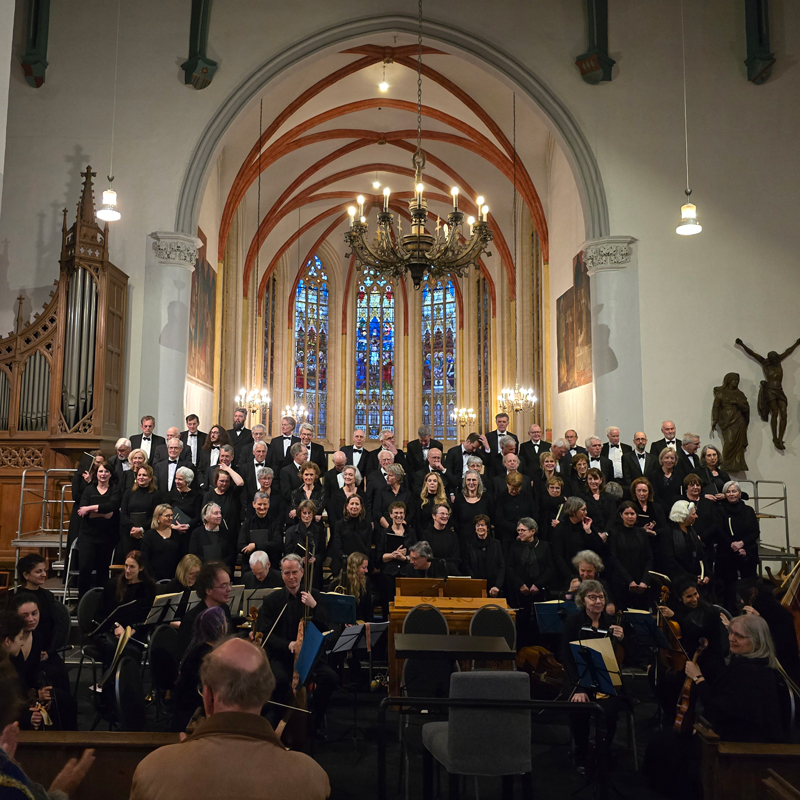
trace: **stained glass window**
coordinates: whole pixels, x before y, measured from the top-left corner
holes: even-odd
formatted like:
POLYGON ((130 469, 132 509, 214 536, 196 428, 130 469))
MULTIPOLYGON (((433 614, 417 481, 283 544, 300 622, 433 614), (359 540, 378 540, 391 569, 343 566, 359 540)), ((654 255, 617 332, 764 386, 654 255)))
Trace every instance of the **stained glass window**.
POLYGON ((452 281, 433 283, 426 281, 422 289, 422 411, 423 423, 432 427, 433 438, 456 441, 456 424, 449 418, 456 405, 456 330, 457 324, 455 287, 452 281))
POLYGON ((356 305, 356 322, 355 426, 364 428, 369 439, 377 439, 382 428, 394 430, 395 304, 392 284, 377 275, 365 272, 358 286, 356 305))
POLYGON ((295 365, 294 403, 304 405, 308 410, 307 422, 315 427, 315 438, 325 438, 327 433, 327 381, 329 326, 329 287, 327 274, 319 258, 315 255, 307 264, 296 291, 294 319, 295 345, 294 361, 295 365))
POLYGON ((490 302, 488 286, 485 276, 479 274, 476 282, 477 316, 477 348, 478 352, 477 371, 478 405, 478 426, 482 434, 492 430, 492 413, 490 392, 490 329, 489 325, 490 313, 490 302))
MULTIPOLYGON (((262 384, 269 392, 270 396, 274 396, 275 335, 275 322, 277 302, 276 289, 276 278, 274 275, 267 283, 263 303, 264 336, 262 384)), ((268 408, 266 420, 262 420, 267 426, 268 431, 272 431, 273 409, 272 403, 268 408)))

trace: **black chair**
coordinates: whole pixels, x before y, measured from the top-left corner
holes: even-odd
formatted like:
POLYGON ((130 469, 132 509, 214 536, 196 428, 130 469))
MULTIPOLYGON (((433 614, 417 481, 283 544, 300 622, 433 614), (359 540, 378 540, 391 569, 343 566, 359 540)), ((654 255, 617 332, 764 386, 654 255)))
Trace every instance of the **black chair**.
POLYGON ((179 660, 177 650, 177 642, 178 636, 177 629, 166 623, 157 627, 150 638, 148 653, 151 675, 151 690, 155 697, 157 718, 163 700, 168 692, 173 689, 178 676, 179 660))
POLYGON ((511 650, 516 650, 516 627, 514 621, 506 610, 499 605, 489 604, 477 610, 470 619, 469 636, 503 636, 511 650))
POLYGON ((54 629, 52 644, 52 649, 56 652, 63 652, 69 648, 69 641, 71 629, 71 617, 68 608, 61 602, 53 603, 54 629))
POLYGON ((135 659, 128 656, 123 656, 117 665, 114 676, 114 710, 120 731, 144 731, 146 727, 146 706, 140 666, 135 659))
POLYGON ((90 643, 89 636, 97 627, 96 619, 98 616, 103 597, 103 588, 97 586, 85 593, 78 604, 76 615, 81 638, 81 654, 75 682, 75 696, 77 693, 84 660, 89 660, 92 666, 92 686, 97 685, 97 666, 102 664, 102 652, 99 646, 90 643))

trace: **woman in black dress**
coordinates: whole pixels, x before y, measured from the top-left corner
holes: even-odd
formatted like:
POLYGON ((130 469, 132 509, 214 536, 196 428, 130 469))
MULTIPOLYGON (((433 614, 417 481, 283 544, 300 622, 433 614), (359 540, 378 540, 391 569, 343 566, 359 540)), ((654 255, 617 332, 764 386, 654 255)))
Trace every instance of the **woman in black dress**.
MULTIPOLYGON (((252 502, 252 514, 248 515, 241 526, 237 545, 237 549, 243 554, 242 563, 242 575, 250 571, 249 555, 258 550, 262 550, 267 553, 271 563, 279 564, 283 553, 283 526, 272 519, 270 513, 271 505, 270 498, 265 492, 256 492, 252 502)), ((271 496, 277 498, 277 492, 271 496)))
POLYGON ((638 524, 636 505, 630 501, 625 501, 620 505, 617 522, 609 535, 609 548, 613 565, 613 573, 614 592, 619 608, 631 608, 647 610, 649 606, 648 587, 648 574, 654 565, 653 553, 647 532, 638 524))
POLYGON ((468 544, 473 540, 475 529, 474 519, 480 515, 491 517, 493 509, 490 495, 485 489, 481 476, 473 471, 467 471, 462 480, 462 491, 456 494, 453 506, 453 523, 460 542, 462 553, 464 553, 468 544))
POLYGON ((104 585, 108 579, 108 571, 114 549, 119 537, 118 515, 120 504, 120 496, 111 484, 112 473, 104 462, 98 466, 96 474, 96 483, 89 484, 82 493, 78 514, 81 518, 81 527, 78 540, 80 570, 78 584, 80 598, 93 586, 104 585))
POLYGON ((322 522, 322 515, 325 501, 322 486, 319 482, 320 471, 318 465, 313 462, 306 462, 300 469, 300 476, 303 484, 292 492, 289 516, 292 521, 296 520, 297 509, 302 501, 308 501, 313 502, 317 510, 315 521, 322 522))
POLYGON ((434 559, 445 562, 448 575, 460 575, 460 547, 458 537, 450 523, 451 512, 448 504, 439 504, 434 509, 430 524, 421 534, 424 540, 428 541, 433 553, 434 559))
POLYGON ((163 493, 157 489, 152 468, 146 465, 141 467, 136 471, 134 487, 122 495, 120 519, 120 544, 118 552, 120 559, 127 553, 134 549, 141 549, 143 536, 148 529, 156 507, 163 502, 163 493))
POLYGON ((54 605, 58 602, 52 592, 43 587, 48 575, 47 561, 40 553, 32 553, 20 558, 17 568, 18 587, 15 594, 27 593, 35 599, 39 609, 40 617, 38 628, 39 634, 50 657, 60 660, 60 656, 54 652, 52 647, 55 628, 55 614, 54 605))
POLYGON ((213 650, 216 644, 228 634, 227 617, 221 607, 211 607, 202 612, 197 619, 194 632, 184 657, 180 664, 178 677, 175 685, 172 723, 171 730, 178 732, 185 731, 194 714, 203 707, 203 702, 197 688, 200 684, 200 667, 205 656, 213 650))
POLYGON ((449 503, 442 478, 436 472, 429 472, 424 477, 421 490, 417 500, 416 527, 421 531, 429 526, 436 506, 444 504, 449 507, 449 503))
POLYGON ((148 565, 150 573, 156 581, 172 578, 179 562, 184 548, 182 540, 183 535, 175 528, 173 508, 167 504, 160 504, 155 508, 150 527, 145 534, 142 541, 142 552, 145 561, 148 565))
POLYGON ((760 535, 759 523, 753 509, 742 501, 742 495, 738 482, 730 481, 723 486, 724 500, 717 505, 720 514, 719 529, 719 537, 717 551, 716 578, 722 583, 723 605, 729 609, 735 607, 735 588, 738 579, 749 580, 755 579, 758 560, 758 543, 760 535))
POLYGON ((199 489, 193 488, 195 474, 193 470, 187 467, 178 467, 173 482, 173 486, 167 496, 166 501, 171 505, 176 516, 176 521, 173 529, 180 533, 184 544, 184 552, 188 544, 189 534, 201 523, 202 495, 199 489), (188 520, 188 522, 179 523, 178 518, 188 520))
POLYGON ((605 492, 606 484, 605 477, 599 469, 591 468, 587 472, 585 485, 581 495, 586 502, 588 514, 594 521, 599 531, 607 531, 616 518, 616 512, 617 504, 611 495, 605 492))
POLYGON ((583 453, 577 453, 572 459, 572 472, 570 478, 570 485, 568 494, 572 496, 582 496, 586 491, 586 480, 589 469, 589 460, 587 455, 583 453))
POLYGON ((364 552, 353 551, 347 557, 344 569, 338 579, 333 584, 332 588, 340 587, 346 594, 356 597, 356 617, 358 622, 374 622, 374 614, 372 598, 372 593, 369 576, 370 564, 368 556, 364 552))
POLYGON ((693 528, 697 516, 694 504, 684 500, 679 500, 674 503, 670 513, 670 520, 674 523, 671 531, 659 538, 659 552, 657 562, 659 566, 659 571, 667 575, 673 582, 694 580, 701 593, 705 593, 711 578, 711 565, 707 558, 705 548, 699 536, 693 528))
POLYGON ((683 475, 677 464, 677 452, 666 446, 658 455, 660 466, 647 476, 653 488, 655 500, 659 502, 664 509, 671 509, 674 502, 681 497, 683 475))
POLYGON ((563 511, 563 506, 566 500, 564 493, 564 480, 558 476, 553 476, 546 481, 544 494, 539 497, 539 531, 538 536, 545 541, 550 541, 553 537, 553 531, 557 526, 563 511))
POLYGON ((664 508, 658 503, 654 501, 654 494, 652 485, 646 477, 640 477, 631 482, 631 499, 636 507, 637 513, 637 524, 647 532, 652 546, 655 552, 657 537, 668 530, 669 526, 664 508))
POLYGON ((402 502, 408 510, 413 508, 413 500, 412 493, 405 484, 405 469, 399 464, 390 464, 385 468, 386 474, 386 486, 381 487, 375 494, 373 500, 372 516, 374 525, 373 531, 378 532, 379 528, 388 529, 392 524, 389 508, 393 503, 402 502))
POLYGON ((172 581, 163 588, 160 593, 164 594, 177 593, 182 593, 176 612, 176 620, 170 623, 174 627, 180 627, 180 620, 184 614, 202 565, 200 558, 190 552, 182 557, 175 571, 175 576, 172 581))
POLYGON ((723 488, 726 483, 731 480, 729 474, 721 467, 721 454, 719 450, 712 445, 707 445, 702 448, 700 458, 701 468, 700 472, 703 480, 705 493, 714 496, 715 501, 720 501, 724 500, 723 488))
POLYGON ((557 527, 553 531, 551 539, 558 569, 564 579, 568 581, 572 573, 570 566, 573 558, 577 553, 586 550, 593 550, 601 559, 605 557, 607 550, 606 541, 608 537, 607 533, 598 531, 587 513, 586 503, 582 498, 573 496, 567 499, 557 527))
POLYGON ((343 517, 346 504, 349 499, 356 494, 360 495, 362 501, 366 506, 365 494, 361 488, 363 478, 360 471, 354 465, 346 465, 342 471, 343 486, 332 493, 330 504, 328 508, 328 520, 332 530, 343 517))
POLYGON ((346 504, 343 519, 337 522, 331 540, 330 550, 331 560, 331 571, 334 576, 339 575, 349 555, 354 552, 361 552, 369 554, 371 550, 371 524, 367 522, 365 508, 360 496, 356 494, 349 499, 346 504))
POLYGON ((477 515, 474 520, 474 535, 468 543, 464 554, 463 561, 466 570, 472 578, 487 580, 487 596, 494 597, 500 596, 504 591, 506 571, 506 566, 500 543, 490 534, 491 528, 491 519, 486 515, 477 515))
POLYGON ((525 479, 518 471, 506 474, 506 491, 500 494, 495 498, 493 518, 495 529, 495 535, 499 540, 505 556, 507 557, 510 546, 517 539, 517 525, 520 518, 527 517, 537 518, 538 514, 538 504, 532 492, 522 490, 525 479))
POLYGON ((406 522, 407 506, 402 502, 395 502, 389 506, 388 512, 392 523, 389 529, 379 529, 377 537, 375 555, 375 561, 379 571, 376 577, 380 595, 384 621, 388 620, 389 604, 394 598, 396 579, 401 574, 408 561, 409 548, 418 541, 415 529, 406 522))
POLYGON ((316 506, 310 501, 302 501, 298 507, 298 521, 286 530, 284 538, 284 555, 293 554, 297 555, 305 562, 308 556, 308 568, 313 574, 312 587, 318 590, 322 589, 322 567, 327 554, 326 532, 322 523, 316 522, 315 517, 317 513, 316 506))
POLYGON ((533 611, 533 603, 548 600, 550 591, 556 588, 558 573, 555 560, 549 543, 539 539, 536 535, 538 526, 534 518, 524 517, 517 522, 517 538, 509 549, 506 568, 509 601, 517 608, 517 646, 522 647, 532 644, 535 634, 535 615, 533 611))
MULTIPOLYGON (((282 533, 288 517, 285 503, 281 494, 277 487, 273 488, 274 478, 274 473, 271 467, 262 467, 256 471, 259 487, 256 493, 260 492, 268 498, 269 503, 268 522, 282 533)), ((247 492, 242 492, 242 512, 241 517, 244 521, 254 513, 254 498, 247 498, 247 492)))
MULTIPOLYGON (((207 490, 203 499, 204 507, 209 503, 215 503, 220 507, 222 515, 221 529, 228 540, 225 550, 236 552, 242 512, 241 497, 244 486, 244 481, 230 466, 220 465, 211 472, 211 488, 207 490)), ((229 565, 232 573, 235 562, 235 554, 233 560, 229 565)))
POLYGON ((134 449, 129 453, 128 460, 130 469, 124 472, 124 479, 120 488, 121 496, 125 492, 133 488, 136 482, 136 476, 140 467, 148 465, 148 458, 146 452, 141 449, 134 449))
POLYGON ((81 520, 78 512, 82 495, 86 487, 95 480, 96 470, 100 463, 106 463, 106 458, 99 450, 91 451, 94 459, 88 470, 82 472, 79 467, 73 474, 71 482, 71 495, 73 503, 70 518, 67 545, 67 552, 70 552, 73 542, 78 536, 81 525, 81 520))
POLYGON ((189 547, 189 552, 198 557, 202 562, 213 561, 223 561, 229 569, 232 575, 237 556, 236 540, 232 541, 227 531, 222 526, 224 522, 220 505, 211 501, 203 507, 201 514, 203 524, 194 530, 191 535, 189 547))

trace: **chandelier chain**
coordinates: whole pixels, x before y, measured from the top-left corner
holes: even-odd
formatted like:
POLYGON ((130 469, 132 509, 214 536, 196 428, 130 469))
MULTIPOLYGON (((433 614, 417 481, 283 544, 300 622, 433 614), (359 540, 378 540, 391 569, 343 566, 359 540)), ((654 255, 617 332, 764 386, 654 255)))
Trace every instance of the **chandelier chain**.
MULTIPOLYGON (((253 342, 253 365, 252 369, 254 386, 258 383, 257 360, 258 318, 257 310, 258 304, 257 288, 260 271, 260 241, 257 241, 256 264, 253 293, 255 304, 253 342)), ((260 208, 261 210, 261 181, 263 144, 260 142, 263 135, 263 98, 261 98, 259 112, 259 143, 258 166, 257 199, 257 216, 256 225, 258 238, 261 221, 260 208)))
POLYGON ((681 22, 682 60, 683 88, 684 133, 685 143, 686 192, 687 196, 691 193, 689 177, 688 128, 687 96, 686 81, 686 68, 685 45, 684 16, 684 7, 683 0, 680 1, 681 22))
POLYGON ((421 71, 422 55, 422 0, 419 0, 418 7, 418 53, 417 76, 417 155, 421 155, 421 111, 422 89, 422 75, 421 71))
POLYGON ((110 168, 108 177, 109 181, 113 181, 113 163, 115 124, 117 97, 118 56, 119 48, 119 38, 121 11, 121 0, 118 0, 118 11, 116 33, 115 58, 114 81, 112 112, 112 124, 110 154, 110 168))

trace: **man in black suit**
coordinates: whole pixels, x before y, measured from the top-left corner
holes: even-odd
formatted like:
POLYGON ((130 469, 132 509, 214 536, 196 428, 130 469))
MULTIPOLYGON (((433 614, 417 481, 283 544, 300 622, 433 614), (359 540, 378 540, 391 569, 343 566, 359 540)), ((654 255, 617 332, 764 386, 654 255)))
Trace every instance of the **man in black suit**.
POLYGON ((449 449, 444 462, 447 472, 451 473, 451 478, 459 487, 467 468, 467 459, 471 456, 475 456, 484 461, 484 466, 487 467, 487 460, 492 457, 486 455, 483 448, 481 447, 482 441, 478 434, 473 432, 469 434, 465 440, 460 444, 449 449))
POLYGON ((324 474, 323 491, 326 509, 330 504, 333 494, 343 486, 343 479, 340 483, 340 478, 347 463, 346 456, 342 451, 337 451, 333 453, 332 460, 334 466, 324 474))
POLYGON ((623 479, 622 456, 632 451, 631 445, 620 443, 620 429, 615 426, 611 426, 606 429, 607 442, 603 444, 601 451, 601 455, 611 460, 614 467, 614 480, 620 483, 623 479))
POLYGON ((700 435, 687 432, 683 435, 682 440, 681 447, 678 451, 678 463, 677 468, 681 469, 685 476, 691 473, 697 474, 701 478, 701 470, 700 457, 698 451, 700 444, 700 435))
POLYGON ((251 499, 259 488, 257 474, 260 469, 267 466, 266 462, 267 454, 267 446, 266 442, 260 441, 254 444, 251 458, 246 462, 240 462, 237 467, 237 470, 244 480, 247 498, 251 499))
POLYGON ((570 454, 568 441, 563 437, 552 442, 550 450, 556 461, 556 470, 555 474, 562 478, 565 482, 571 477, 572 467, 572 455, 570 454))
POLYGON ((645 433, 640 431, 634 434, 634 447, 631 451, 624 454, 622 459, 623 471, 623 484, 628 487, 635 479, 646 476, 659 465, 658 458, 650 452, 646 452, 647 440, 645 433))
POLYGON ((109 458, 108 465, 116 480, 116 485, 121 492, 125 485, 125 473, 131 469, 130 465, 128 461, 128 457, 132 449, 130 440, 126 438, 119 438, 115 444, 115 454, 109 458))
POLYGON ((280 422, 281 430, 281 436, 273 436, 270 442, 268 453, 268 463, 278 477, 282 469, 291 463, 292 458, 289 452, 292 445, 300 442, 299 437, 294 435, 294 431, 296 426, 296 420, 292 417, 287 416, 281 418, 280 422))
POLYGON ((507 435, 503 435, 499 439, 498 443, 500 448, 500 452, 492 455, 485 454, 485 466, 490 476, 503 475, 506 473, 503 461, 506 455, 511 454, 516 455, 517 444, 511 436, 507 435))
POLYGON ((186 458, 182 458, 183 443, 177 438, 172 438, 166 446, 167 454, 167 458, 159 460, 153 467, 154 475, 157 487, 164 494, 171 491, 174 479, 175 473, 178 467, 185 467, 192 468, 191 460, 190 456, 186 458))
POLYGON ((519 448, 520 469, 526 474, 533 477, 541 473, 541 468, 539 458, 542 452, 550 451, 551 443, 546 441, 542 440, 542 429, 538 424, 534 423, 528 428, 529 441, 522 443, 519 448))
POLYGON ((366 432, 362 429, 357 429, 353 431, 352 441, 352 445, 347 445, 341 448, 347 458, 347 463, 356 466, 360 473, 365 477, 368 464, 369 451, 364 448, 364 443, 366 439, 366 432))
POLYGON ((568 444, 568 452, 571 457, 579 453, 589 454, 588 453, 587 449, 577 444, 578 436, 577 432, 573 429, 570 429, 565 432, 564 437, 568 444))
POLYGON ((496 429, 480 437, 487 455, 496 455, 500 453, 499 440, 501 436, 507 435, 514 439, 515 445, 518 445, 518 437, 514 434, 508 431, 509 415, 503 411, 495 415, 496 429))
POLYGON ((298 442, 292 445, 290 449, 290 454, 292 461, 286 466, 281 469, 280 476, 280 482, 281 492, 287 504, 291 504, 291 496, 293 491, 303 485, 300 475, 300 469, 308 459, 308 450, 303 444, 298 442))
POLYGON ((413 440, 408 442, 406 450, 407 472, 413 476, 426 466, 429 448, 436 448, 443 451, 443 444, 439 441, 431 438, 431 429, 429 425, 421 425, 418 430, 418 440, 413 440))
POLYGON ((158 446, 166 444, 166 439, 153 433, 155 425, 155 417, 148 415, 141 417, 140 423, 141 433, 130 437, 131 449, 142 449, 148 457, 148 463, 152 463, 153 457, 158 446))
POLYGON ((309 456, 308 460, 314 463, 319 467, 320 475, 324 475, 327 470, 327 458, 323 446, 319 444, 312 442, 314 431, 313 427, 308 423, 302 423, 299 428, 300 442, 309 450, 309 456))
POLYGON ((442 462, 442 452, 440 449, 431 447, 428 452, 425 466, 415 474, 413 492, 417 497, 420 494, 425 477, 430 472, 436 472, 442 480, 445 486, 445 490, 448 495, 454 494, 458 489, 461 483, 462 477, 461 468, 454 472, 446 468, 442 462))
POLYGON ((519 457, 513 452, 509 452, 503 457, 502 464, 502 469, 497 471, 491 479, 491 487, 494 497, 498 497, 507 491, 506 476, 513 472, 519 472, 523 477, 524 480, 521 492, 531 492, 532 488, 531 479, 528 474, 522 473, 521 470, 519 457))
POLYGON ((242 448, 251 443, 253 439, 251 431, 245 427, 245 422, 248 412, 245 408, 236 408, 233 417, 234 420, 233 427, 227 431, 231 443, 234 448, 236 455, 236 462, 238 462, 238 457, 242 448))
POLYGON ((368 459, 367 474, 379 469, 379 464, 378 457, 381 452, 389 452, 393 457, 393 461, 389 463, 399 464, 404 470, 408 471, 408 465, 406 456, 401 449, 398 449, 395 443, 395 435, 393 430, 388 429, 380 430, 379 437, 380 447, 370 452, 368 459))
POLYGON ((661 430, 663 438, 652 443, 650 452, 657 457, 663 449, 668 446, 677 451, 680 447, 680 443, 676 440, 676 427, 674 422, 670 420, 666 420, 662 423, 661 430))
POLYGON ((393 454, 387 450, 373 451, 373 453, 377 453, 376 457, 377 469, 373 470, 366 475, 366 511, 368 520, 372 518, 372 511, 376 496, 384 487, 388 485, 386 479, 386 467, 391 464, 395 463, 393 454))
POLYGON ((166 444, 157 446, 153 457, 150 462, 152 467, 155 469, 156 464, 168 458, 167 446, 171 440, 176 439, 181 442, 181 452, 180 459, 182 463, 188 460, 193 466, 192 453, 190 447, 183 442, 180 438, 180 433, 178 427, 172 427, 167 429, 166 436, 166 444))
MULTIPOLYGON (((252 442, 246 445, 237 452, 237 467, 249 462, 253 459, 253 448, 256 443, 262 441, 266 443, 266 426, 260 423, 253 426, 251 430, 252 442)), ((269 459, 269 453, 267 457, 269 459)))
POLYGON ((606 482, 614 481, 614 472, 612 462, 607 458, 601 455, 602 445, 602 441, 599 437, 591 436, 586 439, 585 443, 589 459, 589 468, 596 468, 600 470, 605 478, 606 482))
POLYGON ((180 433, 180 437, 183 442, 190 447, 192 454, 192 463, 197 466, 200 452, 205 442, 207 434, 199 430, 199 417, 195 414, 191 414, 186 417, 187 430, 180 433))

